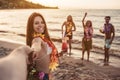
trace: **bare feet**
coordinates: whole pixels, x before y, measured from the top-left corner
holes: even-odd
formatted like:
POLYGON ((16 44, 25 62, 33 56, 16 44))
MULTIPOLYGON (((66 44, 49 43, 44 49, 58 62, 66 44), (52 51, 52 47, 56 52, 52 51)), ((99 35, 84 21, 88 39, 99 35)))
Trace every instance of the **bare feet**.
POLYGON ((81 58, 81 60, 84 60, 84 58, 81 58))
POLYGON ((104 66, 109 66, 109 64, 110 63, 106 62, 105 61, 104 66))

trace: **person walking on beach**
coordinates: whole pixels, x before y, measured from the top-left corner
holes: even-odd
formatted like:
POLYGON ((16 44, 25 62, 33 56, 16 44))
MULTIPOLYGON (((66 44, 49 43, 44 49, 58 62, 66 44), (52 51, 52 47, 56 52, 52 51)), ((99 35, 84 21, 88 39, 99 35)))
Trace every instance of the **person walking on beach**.
POLYGON ((89 61, 90 51, 92 48, 92 41, 93 31, 92 22, 89 20, 86 21, 86 23, 85 23, 85 19, 87 15, 87 13, 85 13, 85 14, 82 21, 83 28, 84 32, 84 36, 82 40, 82 60, 84 60, 84 54, 86 50, 87 52, 87 61, 89 61))
POLYGON ((103 65, 109 65, 109 50, 113 41, 115 35, 115 31, 114 27, 110 22, 109 24, 111 17, 109 16, 105 16, 105 23, 102 30, 101 28, 100 31, 100 32, 104 34, 105 34, 105 39, 104 52, 105 50, 104 55, 104 62, 105 64, 103 65))
POLYGON ((68 15, 67 17, 67 21, 65 21, 62 25, 62 37, 63 35, 65 36, 63 37, 68 37, 68 41, 67 41, 69 45, 69 57, 71 54, 71 50, 72 46, 71 45, 73 33, 73 31, 76 31, 76 27, 74 21, 73 23, 73 19, 71 15, 68 15), (64 35, 63 33, 63 28, 65 25, 65 33, 64 35))
POLYGON ((58 59, 57 54, 58 54, 57 50, 55 46, 52 42, 48 33, 48 31, 46 23, 44 17, 39 13, 34 12, 34 13, 31 14, 28 20, 27 25, 26 41, 26 44, 32 48, 34 50, 33 55, 33 62, 34 62, 32 66, 32 70, 30 72, 29 70, 28 77, 29 78, 31 78, 32 75, 32 79, 29 80, 49 80, 49 75, 50 71, 55 69, 58 65, 58 59))

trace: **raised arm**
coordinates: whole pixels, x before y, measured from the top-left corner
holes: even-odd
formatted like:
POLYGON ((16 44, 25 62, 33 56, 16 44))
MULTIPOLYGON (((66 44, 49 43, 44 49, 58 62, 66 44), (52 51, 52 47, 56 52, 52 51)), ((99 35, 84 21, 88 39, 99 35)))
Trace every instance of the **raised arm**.
POLYGON ((85 13, 85 14, 82 21, 83 27, 85 27, 84 21, 87 15, 87 13, 85 13))

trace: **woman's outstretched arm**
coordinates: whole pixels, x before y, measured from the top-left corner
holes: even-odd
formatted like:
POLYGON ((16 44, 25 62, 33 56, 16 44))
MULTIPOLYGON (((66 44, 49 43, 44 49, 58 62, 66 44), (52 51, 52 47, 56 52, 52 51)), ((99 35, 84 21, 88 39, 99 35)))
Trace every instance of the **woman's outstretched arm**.
POLYGON ((34 53, 33 54, 33 58, 34 60, 37 59, 38 55, 39 51, 40 53, 41 47, 41 42, 42 40, 38 37, 39 38, 35 38, 33 39, 31 48, 33 49, 34 53))

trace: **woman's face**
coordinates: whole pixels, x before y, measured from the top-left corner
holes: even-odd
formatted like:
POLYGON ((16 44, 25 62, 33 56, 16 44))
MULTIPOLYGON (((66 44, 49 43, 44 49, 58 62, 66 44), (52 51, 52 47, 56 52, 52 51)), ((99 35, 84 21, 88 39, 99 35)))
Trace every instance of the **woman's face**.
POLYGON ((91 22, 89 21, 87 21, 86 24, 87 27, 90 27, 91 26, 91 22))
POLYGON ((43 33, 45 29, 45 24, 43 20, 40 16, 36 16, 34 19, 33 26, 34 31, 38 33, 43 33))
POLYGON ((72 21, 72 17, 70 16, 68 16, 67 19, 68 21, 72 21))

